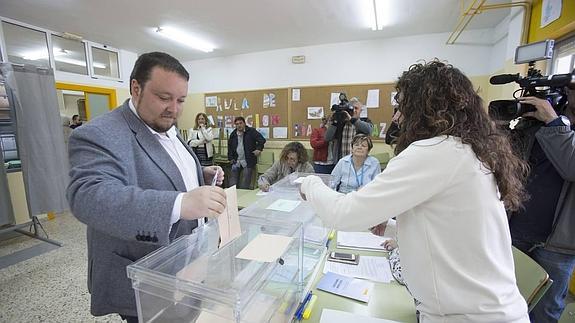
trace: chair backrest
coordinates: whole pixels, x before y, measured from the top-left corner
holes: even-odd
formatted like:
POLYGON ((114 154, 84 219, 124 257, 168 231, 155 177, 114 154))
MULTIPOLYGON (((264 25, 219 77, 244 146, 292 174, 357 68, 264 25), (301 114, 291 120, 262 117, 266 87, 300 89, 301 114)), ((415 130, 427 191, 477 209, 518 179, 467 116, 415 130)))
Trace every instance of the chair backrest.
POLYGON ((263 150, 258 158, 258 161, 256 166, 257 174, 263 174, 267 169, 271 167, 275 160, 274 152, 273 151, 269 151, 263 150))
POLYGON ((525 299, 527 303, 529 311, 531 311, 549 288, 551 286, 552 282, 547 272, 540 265, 527 255, 513 246, 513 255, 515 267, 516 282, 521 294, 525 299))
POLYGON ((390 154, 385 152, 386 153, 380 153, 372 154, 371 156, 375 157, 379 161, 381 169, 381 170, 385 169, 386 166, 390 159, 390 154))

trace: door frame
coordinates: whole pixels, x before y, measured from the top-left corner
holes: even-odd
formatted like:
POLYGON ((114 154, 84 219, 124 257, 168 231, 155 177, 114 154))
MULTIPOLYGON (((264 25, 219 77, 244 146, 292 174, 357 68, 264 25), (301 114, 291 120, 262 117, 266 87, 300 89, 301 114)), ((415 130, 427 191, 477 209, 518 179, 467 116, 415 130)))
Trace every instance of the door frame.
POLYGON ((77 84, 70 83, 56 82, 56 90, 63 90, 80 91, 84 92, 84 95, 86 107, 86 116, 89 121, 91 119, 89 106, 88 93, 108 95, 109 101, 109 110, 112 110, 117 107, 117 100, 116 89, 110 88, 89 86, 85 85, 77 84))

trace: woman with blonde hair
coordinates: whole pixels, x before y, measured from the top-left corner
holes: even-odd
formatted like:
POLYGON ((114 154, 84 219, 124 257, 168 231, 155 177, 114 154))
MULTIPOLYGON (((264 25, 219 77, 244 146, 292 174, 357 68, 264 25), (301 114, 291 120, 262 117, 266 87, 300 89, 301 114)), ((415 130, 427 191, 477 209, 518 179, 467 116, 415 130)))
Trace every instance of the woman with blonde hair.
POLYGON ((189 130, 190 135, 189 136, 190 139, 188 143, 196 154, 202 166, 209 166, 213 165, 213 156, 214 150, 212 142, 214 138, 211 126, 207 117, 206 113, 197 113, 195 120, 195 127, 189 130))

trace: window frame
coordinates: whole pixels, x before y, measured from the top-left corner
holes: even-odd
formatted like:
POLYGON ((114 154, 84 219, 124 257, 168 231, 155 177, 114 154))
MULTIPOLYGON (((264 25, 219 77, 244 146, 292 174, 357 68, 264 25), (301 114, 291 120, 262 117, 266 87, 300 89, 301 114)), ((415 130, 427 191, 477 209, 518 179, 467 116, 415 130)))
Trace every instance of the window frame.
POLYGON ((122 81, 122 70, 121 66, 120 53, 119 49, 106 45, 95 43, 96 42, 86 41, 87 51, 88 56, 89 54, 89 73, 92 78, 116 81, 122 81), (95 73, 93 65, 94 62, 92 52, 93 47, 99 49, 104 50, 116 53, 117 57, 118 69, 118 78, 109 76, 99 75, 95 73))

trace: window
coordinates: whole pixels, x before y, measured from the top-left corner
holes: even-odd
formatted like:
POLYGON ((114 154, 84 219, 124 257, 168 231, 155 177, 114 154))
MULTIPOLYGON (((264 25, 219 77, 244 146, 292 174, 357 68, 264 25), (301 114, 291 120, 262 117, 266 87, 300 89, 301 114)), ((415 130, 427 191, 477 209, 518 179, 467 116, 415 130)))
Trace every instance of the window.
POLYGON ((562 41, 557 43, 555 47, 552 68, 552 74, 560 74, 571 73, 575 68, 575 36, 562 41))
POLYGON ((2 26, 5 42, 7 58, 9 62, 20 64, 30 64, 41 67, 50 67, 48 47, 46 33, 44 32, 17 25, 3 21, 2 26))
POLYGON ((88 75, 87 61, 86 57, 85 46, 83 42, 74 40, 66 39, 60 36, 52 35, 52 45, 56 70, 65 72, 88 75))
POLYGON ((106 46, 98 46, 91 44, 90 46, 91 50, 92 62, 92 72, 94 76, 99 77, 115 79, 120 79, 120 69, 119 65, 118 52, 114 49, 109 48, 106 46))

